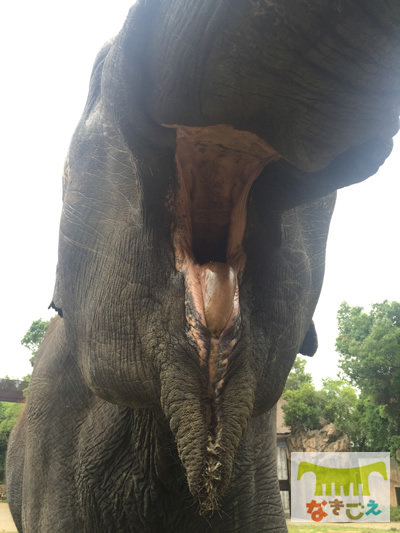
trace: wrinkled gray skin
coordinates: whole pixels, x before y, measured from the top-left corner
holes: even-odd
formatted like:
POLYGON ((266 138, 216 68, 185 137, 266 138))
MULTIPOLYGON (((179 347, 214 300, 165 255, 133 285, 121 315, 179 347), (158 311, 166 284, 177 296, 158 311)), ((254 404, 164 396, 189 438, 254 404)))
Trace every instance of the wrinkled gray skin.
MULTIPOLYGON (((62 317, 52 322, 35 365, 26 408, 10 439, 7 467, 7 486, 11 510, 19 531, 38 533, 172 532, 177 533, 286 531, 275 468, 275 432, 272 408, 279 397, 297 352, 314 353, 316 341, 310 324, 322 284, 326 242, 336 189, 364 179, 376 172, 391 151, 391 138, 397 132, 399 111, 400 1, 327 1, 257 0, 142 0, 132 9, 121 33, 100 52, 93 71, 87 105, 72 141, 66 165, 56 288, 52 303, 62 317), (175 128, 161 125, 211 126, 224 125, 254 133, 279 155, 265 166, 248 194, 246 229, 238 244, 246 264, 237 272, 239 305, 230 328, 216 334, 196 309, 189 273, 178 260, 179 252, 174 236, 184 217, 177 216, 179 193, 175 128)), ((212 260, 223 272, 224 264, 201 247, 202 260, 191 257, 209 271, 212 260)), ((219 306, 219 301, 207 284, 206 288, 219 306)), ((213 222, 212 208, 207 216, 213 222)))

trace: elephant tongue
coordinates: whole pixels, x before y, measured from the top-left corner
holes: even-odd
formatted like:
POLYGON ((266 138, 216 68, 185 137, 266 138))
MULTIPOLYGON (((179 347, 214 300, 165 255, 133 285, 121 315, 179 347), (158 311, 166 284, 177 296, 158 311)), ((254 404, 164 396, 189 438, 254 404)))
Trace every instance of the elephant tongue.
POLYGON ((238 289, 237 276, 233 268, 228 263, 213 262, 199 266, 199 277, 203 300, 205 320, 208 330, 214 335, 219 336, 226 327, 229 326, 228 322, 235 317, 237 311, 238 301, 238 289))

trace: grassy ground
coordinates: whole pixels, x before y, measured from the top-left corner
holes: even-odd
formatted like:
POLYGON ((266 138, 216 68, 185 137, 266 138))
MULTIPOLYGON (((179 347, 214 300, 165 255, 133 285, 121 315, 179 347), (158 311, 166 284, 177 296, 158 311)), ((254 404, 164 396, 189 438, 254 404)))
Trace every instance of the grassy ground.
POLYGON ((395 527, 391 527, 388 529, 380 529, 378 523, 376 528, 366 527, 353 527, 349 524, 350 525, 344 524, 339 526, 333 523, 332 524, 316 525, 310 525, 306 524, 302 525, 296 525, 288 524, 289 533, 323 533, 340 532, 338 531, 349 533, 382 533, 382 531, 400 532, 400 523, 399 528, 395 527))

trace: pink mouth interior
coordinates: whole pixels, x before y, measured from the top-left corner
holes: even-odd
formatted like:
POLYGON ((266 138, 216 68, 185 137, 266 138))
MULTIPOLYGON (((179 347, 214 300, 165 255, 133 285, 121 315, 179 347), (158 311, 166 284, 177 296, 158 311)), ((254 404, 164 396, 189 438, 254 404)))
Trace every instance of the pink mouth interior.
POLYGON ((176 160, 179 186, 175 199, 176 226, 173 235, 177 269, 185 274, 186 284, 202 323, 214 335, 218 337, 231 323, 238 309, 238 277, 244 270, 246 259, 242 244, 246 226, 247 200, 250 188, 265 166, 271 162, 280 159, 280 155, 265 142, 252 133, 234 130, 231 126, 220 125, 201 128, 176 126, 177 138, 176 160))
POLYGON ((264 141, 252 133, 236 130, 229 126, 220 125, 202 128, 181 126, 175 126, 177 138, 176 161, 179 186, 175 198, 175 214, 176 224, 173 234, 173 241, 177 269, 185 274, 186 284, 202 323, 212 334, 219 336, 231 323, 238 308, 238 277, 244 270, 246 258, 242 243, 246 227, 247 199, 251 186, 268 163, 280 159, 280 155, 264 141))
POLYGON ((240 270, 240 257, 243 253, 241 245, 245 230, 247 197, 252 184, 267 164, 281 157, 266 143, 252 133, 238 131, 228 126, 213 126, 208 128, 177 127, 177 143, 176 158, 180 188, 178 193, 177 204, 178 226, 175 233, 177 258, 181 259, 180 255, 192 256, 193 261, 200 265, 212 261, 231 264, 235 270, 240 270), (184 242, 187 249, 181 249, 184 242))

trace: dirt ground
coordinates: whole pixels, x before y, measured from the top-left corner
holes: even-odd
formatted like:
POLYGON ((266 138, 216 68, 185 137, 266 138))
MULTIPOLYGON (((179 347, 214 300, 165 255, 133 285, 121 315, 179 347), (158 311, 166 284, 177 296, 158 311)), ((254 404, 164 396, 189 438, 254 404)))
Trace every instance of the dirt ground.
MULTIPOLYGON (((12 533, 17 532, 17 530, 12 519, 8 504, 4 503, 0 503, 0 533, 5 533, 3 532, 12 533)), ((400 522, 394 522, 390 523, 368 524, 364 523, 356 524, 352 523, 351 526, 353 528, 361 528, 364 530, 370 529, 381 530, 389 530, 396 531, 400 532, 400 522)), ((331 526, 340 527, 344 532, 346 529, 349 525, 348 523, 338 524, 336 523, 331 526)), ((317 526, 320 524, 307 523, 307 527, 312 526, 317 526)), ((297 523, 293 523, 294 526, 300 526, 305 524, 297 523)), ((292 523, 288 520, 288 525, 292 523)))
POLYGON ((4 503, 0 503, 0 533, 7 532, 17 532, 17 530, 12 519, 8 504, 4 503))

